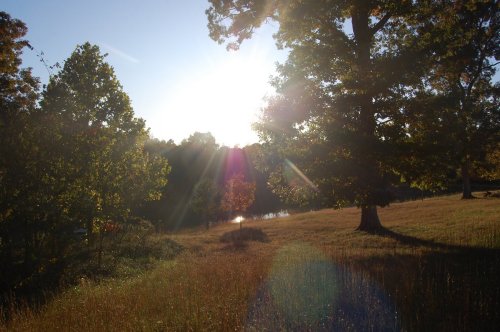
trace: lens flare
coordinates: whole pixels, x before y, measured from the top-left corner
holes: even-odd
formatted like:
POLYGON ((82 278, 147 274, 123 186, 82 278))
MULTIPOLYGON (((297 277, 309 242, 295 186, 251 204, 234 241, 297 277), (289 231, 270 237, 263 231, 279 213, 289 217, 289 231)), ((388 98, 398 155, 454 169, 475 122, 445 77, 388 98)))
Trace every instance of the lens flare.
POLYGON ((391 300, 390 296, 373 281, 368 274, 352 269, 348 266, 337 264, 318 249, 306 243, 297 242, 286 245, 278 250, 275 256, 269 275, 257 293, 254 303, 250 304, 245 330, 260 331, 275 331, 280 330, 303 331, 373 331, 400 331, 400 319, 395 305, 391 300))
POLYGON ((305 186, 309 187, 315 191, 319 190, 316 185, 294 164, 289 160, 285 158, 285 176, 290 185, 295 186, 305 186))

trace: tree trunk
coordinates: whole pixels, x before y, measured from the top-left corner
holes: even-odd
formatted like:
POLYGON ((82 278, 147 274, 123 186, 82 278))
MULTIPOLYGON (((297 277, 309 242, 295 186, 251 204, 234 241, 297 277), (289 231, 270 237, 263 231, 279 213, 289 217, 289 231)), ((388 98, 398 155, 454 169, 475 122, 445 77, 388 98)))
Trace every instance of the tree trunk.
POLYGON ((361 222, 357 229, 358 231, 362 231, 371 233, 375 233, 384 230, 380 222, 377 212, 377 205, 369 205, 371 206, 361 207, 361 222))
POLYGON ((381 232, 383 229, 377 214, 376 196, 383 182, 380 177, 378 162, 380 155, 377 155, 377 149, 378 139, 376 135, 376 111, 373 101, 375 95, 374 92, 373 80, 376 76, 373 75, 372 48, 373 39, 375 31, 370 27, 370 13, 372 9, 372 3, 368 1, 355 1, 351 7, 351 21, 355 42, 356 64, 354 74, 357 79, 357 86, 354 92, 359 108, 359 117, 357 123, 359 146, 355 156, 359 161, 362 168, 359 174, 359 190, 364 194, 369 193, 368 197, 364 197, 363 205, 361 209, 361 222, 356 230, 373 233, 381 232))
POLYGON ((102 262, 103 246, 103 234, 101 230, 99 233, 99 242, 98 253, 97 268, 100 269, 101 267, 102 262))
MULTIPOLYGON (((358 90, 355 94, 360 107, 360 113, 358 121, 358 133, 361 145, 357 157, 363 167, 363 171, 359 174, 361 185, 366 187, 371 191, 375 190, 374 183, 378 183, 377 157, 374 153, 373 149, 377 140, 375 133, 376 126, 375 113, 375 109, 373 103, 373 94, 370 79, 372 75, 371 46, 373 39, 373 33, 370 27, 370 6, 368 2, 359 2, 351 7, 352 27, 356 43, 356 56, 357 68, 354 74, 358 77, 358 90)), ((377 212, 377 207, 374 203, 371 197, 362 203, 366 204, 361 208, 361 222, 357 229, 358 231, 375 232, 383 230, 377 212)))
POLYGON ((87 242, 87 246, 88 248, 92 248, 94 244, 93 224, 93 217, 88 217, 86 221, 87 242))
POLYGON ((471 199, 475 197, 472 194, 470 176, 469 170, 469 166, 470 162, 467 160, 462 164, 461 173, 462 173, 463 189, 462 199, 471 199))
POLYGON ((24 222, 24 264, 26 264, 30 265, 33 261, 34 252, 33 249, 33 235, 31 231, 30 232, 31 226, 26 219, 24 222))

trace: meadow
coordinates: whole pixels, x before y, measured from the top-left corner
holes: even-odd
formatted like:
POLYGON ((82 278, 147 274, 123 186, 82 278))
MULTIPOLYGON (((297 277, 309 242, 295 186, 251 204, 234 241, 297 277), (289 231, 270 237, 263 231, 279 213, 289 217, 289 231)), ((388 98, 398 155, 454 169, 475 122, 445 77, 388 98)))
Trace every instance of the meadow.
POLYGON ((254 234, 251 241, 228 237, 229 232, 239 232, 239 224, 219 224, 207 231, 199 229, 158 236, 156 240, 175 241, 185 249, 173 259, 161 261, 152 268, 126 278, 112 278, 98 282, 86 280, 56 296, 40 307, 26 306, 10 308, 9 320, 0 323, 0 330, 19 331, 49 331, 58 330, 81 331, 278 331, 282 330, 301 331, 344 330, 365 331, 497 331, 500 327, 500 200, 494 197, 460 200, 458 194, 395 204, 379 210, 379 216, 387 231, 376 235, 355 231, 361 212, 355 208, 316 211, 270 220, 243 221, 243 231, 254 234))

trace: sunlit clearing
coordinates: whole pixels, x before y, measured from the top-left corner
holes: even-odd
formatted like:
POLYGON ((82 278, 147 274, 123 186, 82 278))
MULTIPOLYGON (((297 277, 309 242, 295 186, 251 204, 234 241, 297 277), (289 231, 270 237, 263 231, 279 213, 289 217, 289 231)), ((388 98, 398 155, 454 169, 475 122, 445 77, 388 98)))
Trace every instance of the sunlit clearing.
POLYGON ((236 218, 231 221, 234 223, 240 223, 246 219, 242 216, 237 216, 236 218))
POLYGON ((203 68, 194 68, 186 73, 184 81, 180 81, 174 91, 167 91, 164 114, 160 120, 165 130, 175 139, 181 139, 187 136, 185 132, 187 128, 193 128, 187 131, 211 132, 219 143, 230 146, 238 145, 242 146, 257 141, 256 135, 251 129, 251 124, 257 120, 257 116, 260 110, 264 105, 264 96, 273 94, 273 90, 268 83, 271 74, 274 70, 274 64, 266 58, 265 52, 253 52, 245 54, 230 51, 223 61, 216 61, 203 68))

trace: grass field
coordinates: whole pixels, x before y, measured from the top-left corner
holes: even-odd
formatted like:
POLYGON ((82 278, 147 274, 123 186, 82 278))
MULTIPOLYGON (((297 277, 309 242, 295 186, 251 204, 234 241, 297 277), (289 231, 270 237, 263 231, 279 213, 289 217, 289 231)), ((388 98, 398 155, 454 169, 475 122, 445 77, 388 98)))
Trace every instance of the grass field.
POLYGON ((181 244, 185 249, 176 259, 159 264, 153 269, 127 279, 109 280, 96 284, 83 280, 81 284, 59 295, 40 308, 13 308, 10 321, 0 324, 0 330, 27 331, 69 330, 74 331, 179 331, 199 330, 216 331, 342 330, 365 331, 499 331, 500 324, 500 198, 485 198, 463 201, 456 195, 395 204, 378 211, 387 232, 378 236, 354 231, 359 221, 360 211, 355 208, 304 213, 273 220, 244 222, 243 228, 260 228, 268 237, 263 241, 220 242, 221 235, 239 228, 238 224, 223 224, 208 230, 192 230, 164 236, 181 244))

